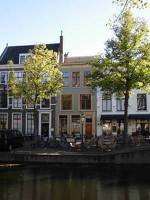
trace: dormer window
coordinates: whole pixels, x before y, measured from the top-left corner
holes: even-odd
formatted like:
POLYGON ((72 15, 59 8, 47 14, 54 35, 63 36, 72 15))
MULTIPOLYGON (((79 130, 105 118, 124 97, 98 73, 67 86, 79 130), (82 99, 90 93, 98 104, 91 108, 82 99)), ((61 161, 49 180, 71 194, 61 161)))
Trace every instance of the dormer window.
POLYGON ((31 57, 31 54, 30 53, 26 53, 24 54, 19 54, 19 64, 24 64, 25 60, 27 57, 31 57))

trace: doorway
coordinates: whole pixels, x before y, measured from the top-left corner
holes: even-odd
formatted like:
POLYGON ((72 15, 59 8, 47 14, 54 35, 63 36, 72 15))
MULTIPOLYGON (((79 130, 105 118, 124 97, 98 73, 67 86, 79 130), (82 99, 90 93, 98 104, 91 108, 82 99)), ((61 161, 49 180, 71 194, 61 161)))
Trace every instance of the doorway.
POLYGON ((39 135, 42 137, 50 137, 51 135, 51 113, 45 112, 41 112, 43 113, 38 113, 40 114, 39 119, 39 135))

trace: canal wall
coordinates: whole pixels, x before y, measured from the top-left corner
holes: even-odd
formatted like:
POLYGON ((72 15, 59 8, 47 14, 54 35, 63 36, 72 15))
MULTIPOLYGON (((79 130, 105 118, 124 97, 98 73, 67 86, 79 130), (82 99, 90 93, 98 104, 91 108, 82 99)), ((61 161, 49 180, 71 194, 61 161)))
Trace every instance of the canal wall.
POLYGON ((150 147, 138 147, 140 148, 135 148, 120 150, 112 152, 107 152, 103 153, 97 152, 93 153, 81 152, 59 152, 55 153, 45 152, 18 152, 0 152, 0 162, 11 163, 39 163, 60 164, 150 164, 150 147))

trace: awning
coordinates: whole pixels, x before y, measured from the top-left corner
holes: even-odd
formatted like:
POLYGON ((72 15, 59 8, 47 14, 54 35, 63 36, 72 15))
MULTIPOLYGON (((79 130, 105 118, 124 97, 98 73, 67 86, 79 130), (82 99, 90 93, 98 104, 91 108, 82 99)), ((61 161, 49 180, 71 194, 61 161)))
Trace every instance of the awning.
MULTIPOLYGON (((100 121, 101 120, 124 120, 124 115, 118 114, 120 115, 115 114, 113 115, 101 115, 100 121)), ((150 118, 150 114, 129 114, 128 117, 129 119, 142 120, 149 120, 150 118)))

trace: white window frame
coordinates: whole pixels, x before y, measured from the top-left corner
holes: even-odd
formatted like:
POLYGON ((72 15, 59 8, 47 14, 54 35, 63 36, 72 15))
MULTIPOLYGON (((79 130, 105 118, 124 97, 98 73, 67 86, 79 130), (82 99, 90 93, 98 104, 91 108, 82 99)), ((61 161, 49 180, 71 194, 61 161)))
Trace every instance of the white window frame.
MULTIPOLYGON (((12 114, 12 129, 14 129, 13 124, 14 124, 13 121, 14 117, 13 116, 16 114, 20 114, 21 116, 21 133, 22 131, 22 113, 20 112, 13 112, 12 114)), ((18 130, 18 129, 17 128, 17 130, 18 130)), ((20 131, 20 130, 19 129, 19 131, 20 131)))
POLYGON ((26 60, 26 57, 32 55, 31 53, 20 53, 19 56, 19 64, 23 64, 25 63, 21 63, 21 56, 25 56, 25 58, 26 60))
MULTIPOLYGON (((0 77, 1 75, 1 73, 7 73, 7 78, 5 79, 7 79, 5 83, 1 83, 0 81, 0 84, 5 85, 6 84, 7 85, 9 79, 9 75, 8 71, 0 71, 0 77)), ((1 82, 1 77, 0 79, 1 82)))
MULTIPOLYGON (((32 112, 27 112, 26 115, 26 135, 29 135, 27 132, 27 115, 29 114, 33 114, 33 124, 34 122, 34 113, 32 112)), ((30 134, 33 135, 34 134, 34 130, 33 129, 33 134, 30 134)))
POLYGON ((22 97, 18 98, 19 99, 21 99, 21 107, 14 107, 14 100, 17 100, 17 97, 16 99, 13 95, 12 100, 12 108, 15 109, 22 109, 23 105, 23 104, 22 100, 23 101, 22 97))
MULTIPOLYGON (((23 70, 21 71, 14 71, 15 76, 17 84, 18 83, 23 81, 24 74, 24 71, 23 70), (22 73, 22 79, 20 80, 18 80, 16 75, 18 74, 16 73, 22 73)), ((20 78, 21 78, 21 77, 20 76, 20 78)))
POLYGON ((40 100, 40 109, 45 109, 43 110, 47 109, 51 109, 51 97, 50 97, 46 99, 50 100, 49 101, 49 107, 48 108, 42 107, 42 101, 44 100, 40 100))

